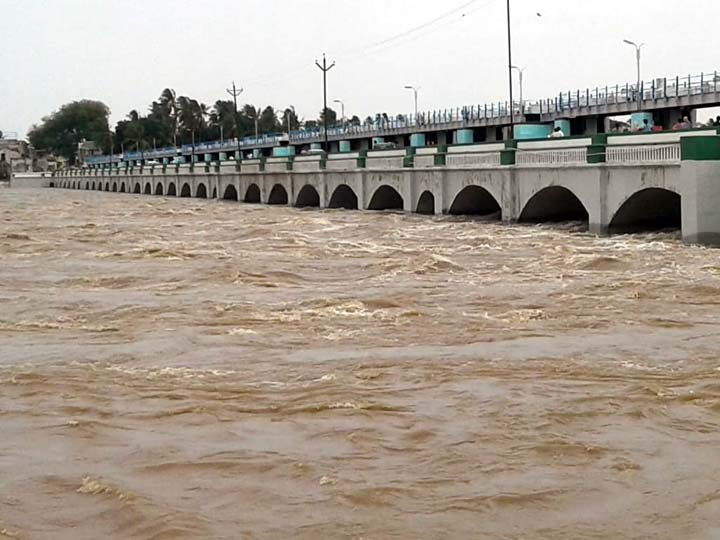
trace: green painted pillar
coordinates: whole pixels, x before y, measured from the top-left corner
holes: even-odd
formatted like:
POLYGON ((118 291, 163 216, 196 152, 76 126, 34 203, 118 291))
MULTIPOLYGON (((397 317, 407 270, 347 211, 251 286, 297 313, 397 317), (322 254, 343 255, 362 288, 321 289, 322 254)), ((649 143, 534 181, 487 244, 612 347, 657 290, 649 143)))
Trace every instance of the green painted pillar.
POLYGON ((681 197, 682 237, 686 243, 696 243, 716 247, 720 246, 720 189, 720 136, 681 137, 681 163, 680 172, 682 188, 681 197))

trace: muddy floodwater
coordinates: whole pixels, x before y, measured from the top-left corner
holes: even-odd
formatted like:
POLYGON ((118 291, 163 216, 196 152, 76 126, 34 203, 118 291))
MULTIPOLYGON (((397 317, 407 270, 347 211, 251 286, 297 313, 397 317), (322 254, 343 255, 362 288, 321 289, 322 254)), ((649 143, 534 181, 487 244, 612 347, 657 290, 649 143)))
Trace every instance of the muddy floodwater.
POLYGON ((719 539, 720 527, 720 250, 685 246, 673 232, 607 237, 590 236, 579 224, 524 226, 396 213, 304 210, 215 201, 79 191, 2 189, 0 193, 0 538, 58 540, 135 539, 398 539, 719 539))

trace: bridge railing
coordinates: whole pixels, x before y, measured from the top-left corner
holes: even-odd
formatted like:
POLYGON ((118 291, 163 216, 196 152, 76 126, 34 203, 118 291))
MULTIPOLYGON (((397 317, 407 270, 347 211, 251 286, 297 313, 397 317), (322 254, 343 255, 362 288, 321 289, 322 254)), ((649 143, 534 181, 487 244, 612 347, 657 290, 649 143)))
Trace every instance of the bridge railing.
POLYGON ((681 159, 681 146, 679 143, 654 144, 623 146, 611 146, 606 149, 606 159, 607 163, 621 164, 644 163, 679 163, 681 159))

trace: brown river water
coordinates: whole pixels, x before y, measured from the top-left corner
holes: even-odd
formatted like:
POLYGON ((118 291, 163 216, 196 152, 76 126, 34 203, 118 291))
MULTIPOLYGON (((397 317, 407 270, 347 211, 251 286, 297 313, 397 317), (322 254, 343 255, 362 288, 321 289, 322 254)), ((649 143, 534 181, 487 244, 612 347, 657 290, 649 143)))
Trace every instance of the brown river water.
POLYGON ((682 245, 674 232, 597 238, 578 225, 524 226, 394 213, 303 210, 212 201, 76 191, 2 189, 0 201, 0 538, 69 540, 122 539, 703 539, 720 539, 720 251, 682 245))

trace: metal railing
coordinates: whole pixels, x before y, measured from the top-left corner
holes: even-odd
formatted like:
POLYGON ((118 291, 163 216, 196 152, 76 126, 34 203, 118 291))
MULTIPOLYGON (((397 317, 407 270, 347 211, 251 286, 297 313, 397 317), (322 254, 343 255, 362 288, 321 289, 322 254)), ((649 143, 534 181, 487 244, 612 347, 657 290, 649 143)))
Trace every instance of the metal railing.
POLYGON ((536 150, 522 150, 518 149, 516 153, 516 164, 521 165, 550 165, 587 163, 587 147, 579 147, 577 148, 558 149, 536 150))
POLYGON ((627 146, 611 146, 606 148, 606 159, 607 163, 646 163, 650 162, 667 163, 680 162, 681 158, 681 148, 680 143, 672 143, 668 144, 631 145, 627 146))
POLYGON ((447 154, 445 158, 447 166, 452 167, 474 166, 481 165, 499 166, 501 163, 501 152, 485 152, 483 153, 455 154, 447 154))

